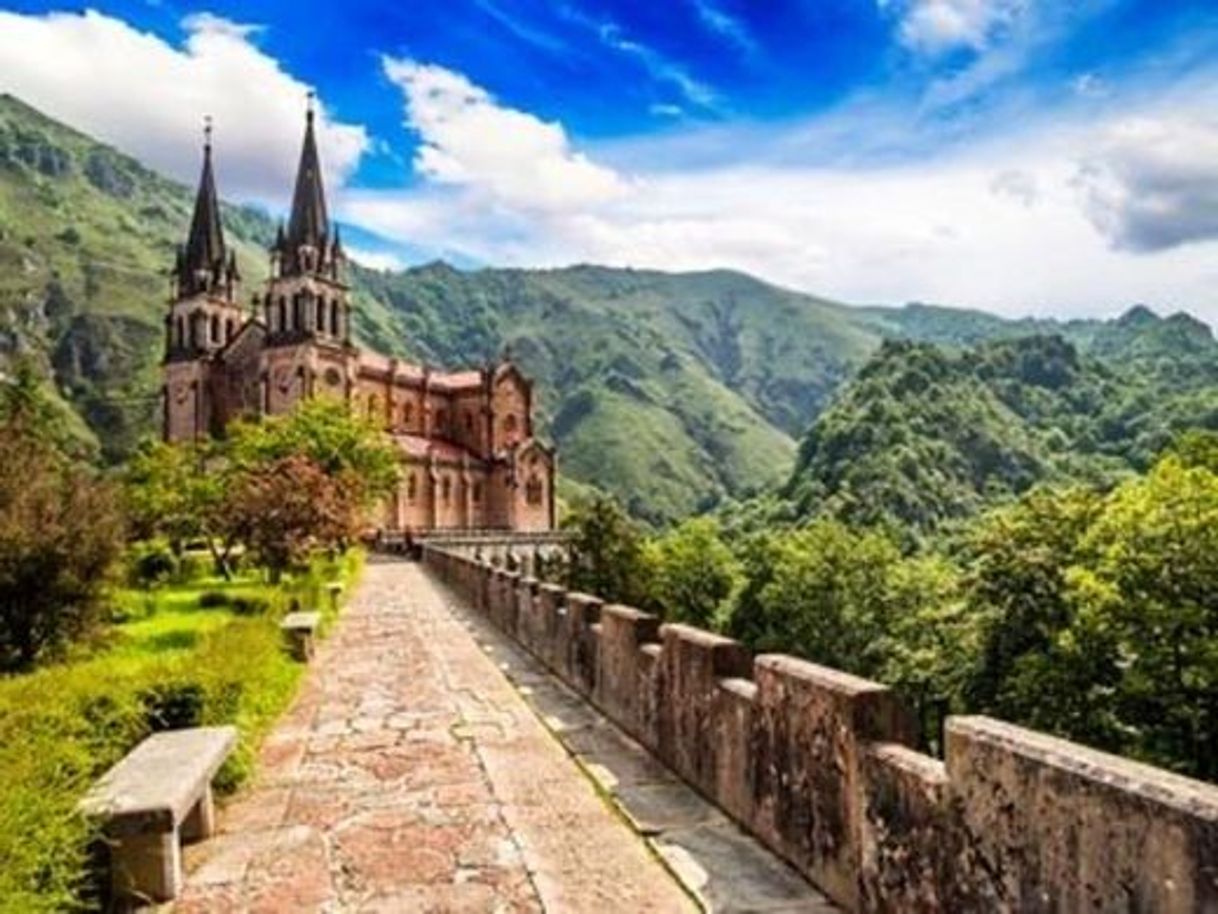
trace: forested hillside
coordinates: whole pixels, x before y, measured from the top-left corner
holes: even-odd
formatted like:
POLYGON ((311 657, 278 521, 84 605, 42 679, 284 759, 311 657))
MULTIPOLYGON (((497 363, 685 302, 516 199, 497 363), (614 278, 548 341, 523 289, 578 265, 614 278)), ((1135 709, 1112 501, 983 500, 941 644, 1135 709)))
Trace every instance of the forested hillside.
POLYGON ((1137 308, 1115 322, 1070 333, 1091 354, 1084 354, 1063 335, 1013 337, 961 349, 922 342, 887 341, 819 418, 802 441, 795 471, 784 491, 799 518, 821 513, 856 524, 888 526, 908 536, 931 531, 1046 482, 1106 484, 1134 471, 1144 471, 1177 433, 1190 428, 1218 428, 1218 347, 1207 327, 1183 315, 1162 319, 1137 308))

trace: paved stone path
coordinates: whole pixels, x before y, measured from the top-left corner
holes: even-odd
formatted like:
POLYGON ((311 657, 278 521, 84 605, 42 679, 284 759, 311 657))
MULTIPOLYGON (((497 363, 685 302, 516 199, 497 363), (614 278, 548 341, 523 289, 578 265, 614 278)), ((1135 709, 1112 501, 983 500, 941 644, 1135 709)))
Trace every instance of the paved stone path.
POLYGON ((332 636, 322 645, 293 708, 266 741, 257 780, 221 813, 218 837, 189 849, 186 889, 173 911, 326 912, 676 912, 694 909, 688 897, 635 832, 613 812, 558 741, 553 738, 419 565, 374 559, 332 636))

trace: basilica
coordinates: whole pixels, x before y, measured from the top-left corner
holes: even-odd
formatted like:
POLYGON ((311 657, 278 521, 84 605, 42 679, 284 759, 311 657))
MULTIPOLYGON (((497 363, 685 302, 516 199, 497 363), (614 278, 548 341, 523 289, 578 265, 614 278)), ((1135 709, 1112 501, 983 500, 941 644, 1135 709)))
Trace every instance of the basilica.
POLYGON ((345 283, 346 259, 337 227, 329 220, 311 109, 309 111, 288 224, 281 227, 270 252, 270 275, 264 291, 244 305, 240 295, 241 277, 234 251, 226 248, 214 178, 210 138, 205 145, 203 167, 187 241, 178 251, 165 333, 163 436, 167 441, 192 441, 220 433, 234 418, 285 413, 303 399, 334 396, 383 425, 397 446, 403 466, 399 491, 382 507, 381 529, 405 533, 445 529, 550 530, 555 524, 555 451, 535 438, 533 385, 510 360, 450 373, 369 351, 352 341, 350 287, 345 283))

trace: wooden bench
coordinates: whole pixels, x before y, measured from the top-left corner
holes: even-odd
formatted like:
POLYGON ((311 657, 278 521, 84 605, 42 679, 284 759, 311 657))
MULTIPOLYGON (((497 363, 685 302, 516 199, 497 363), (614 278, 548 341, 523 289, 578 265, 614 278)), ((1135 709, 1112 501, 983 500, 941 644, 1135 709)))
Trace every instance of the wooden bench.
POLYGON ((232 725, 165 731, 148 737, 101 777, 81 802, 81 811, 102 824, 110 849, 112 886, 115 897, 166 901, 176 897, 182 884, 180 842, 205 839, 214 831, 214 808, 211 781, 237 742, 237 731, 232 725))
POLYGON ((280 623, 280 627, 284 634, 291 654, 296 659, 303 662, 309 662, 313 655, 316 632, 320 625, 321 617, 320 612, 307 612, 295 611, 287 614, 280 623))

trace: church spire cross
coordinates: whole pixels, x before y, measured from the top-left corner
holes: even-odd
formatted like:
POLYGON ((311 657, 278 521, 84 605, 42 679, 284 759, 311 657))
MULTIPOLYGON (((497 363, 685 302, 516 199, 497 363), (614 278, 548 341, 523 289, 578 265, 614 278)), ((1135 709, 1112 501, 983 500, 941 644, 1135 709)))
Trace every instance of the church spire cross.
POLYGON ((208 115, 204 120, 204 139, 203 164, 187 241, 178 269, 178 283, 183 295, 189 295, 208 290, 219 279, 227 260, 212 161, 212 119, 208 115))
POLYGON ((321 168, 314 127, 314 106, 315 94, 311 91, 307 95, 306 126, 286 236, 286 251, 288 266, 295 271, 301 271, 304 266, 297 262, 301 248, 308 247, 313 250, 314 265, 329 253, 325 250, 329 225, 321 168))

